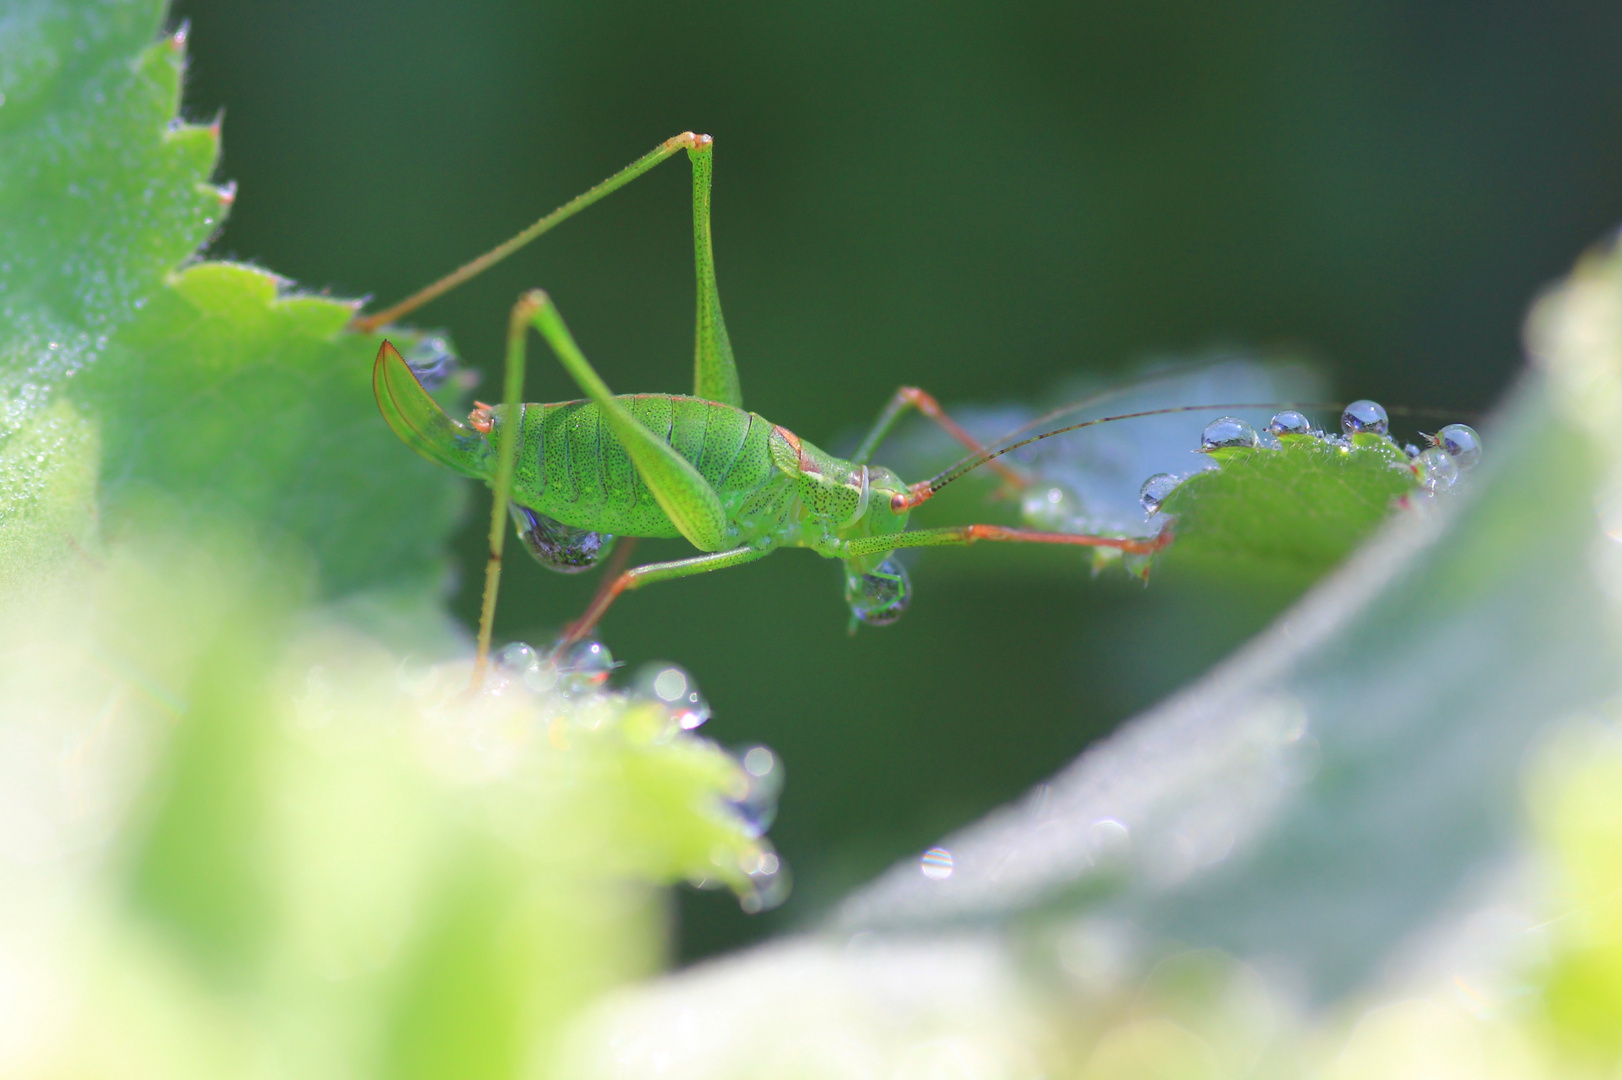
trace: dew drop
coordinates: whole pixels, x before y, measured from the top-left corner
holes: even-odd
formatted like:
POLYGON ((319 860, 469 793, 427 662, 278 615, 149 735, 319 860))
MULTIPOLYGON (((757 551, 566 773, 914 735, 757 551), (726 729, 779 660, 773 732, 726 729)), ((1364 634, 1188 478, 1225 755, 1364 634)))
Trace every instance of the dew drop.
POLYGON ((693 680, 682 668, 666 663, 654 663, 643 668, 635 681, 635 693, 639 696, 657 703, 668 711, 671 717, 682 730, 692 730, 704 724, 712 715, 707 703, 699 693, 693 680))
POLYGON ((678 668, 671 667, 660 670, 653 679, 652 688, 656 696, 665 702, 675 702, 687 694, 687 679, 685 673, 678 668))
POLYGON ((1454 461, 1459 472, 1467 471, 1475 467, 1479 462, 1482 451, 1480 439, 1474 429, 1465 424, 1451 424, 1442 428, 1434 438, 1435 444, 1445 451, 1454 461))
POLYGON ((1312 428, 1310 420, 1303 414, 1294 410, 1283 410, 1273 416, 1268 425, 1268 431, 1276 435, 1301 435, 1310 434, 1312 428))
POLYGON ((1093 821, 1086 830, 1089 842, 1098 854, 1108 856, 1118 855, 1126 850, 1130 844, 1130 829, 1117 819, 1106 817, 1093 821))
POLYGON ((513 642, 502 648, 496 658, 496 665, 516 677, 522 677, 531 668, 539 665, 540 661, 538 653, 530 646, 522 642, 513 642))
POLYGON ((847 603, 856 618, 870 625, 887 625, 894 622, 905 613, 911 598, 910 580, 903 566, 892 558, 887 558, 876 570, 864 574, 847 569, 845 594, 847 603))
POLYGON ((594 567, 613 550, 614 535, 569 526, 515 503, 509 503, 509 509, 522 542, 536 560, 548 568, 561 573, 581 573, 594 567))
POLYGON ((1207 425, 1202 434, 1201 450, 1207 452, 1218 449, 1239 448, 1254 448, 1257 444, 1257 434, 1253 426, 1246 421, 1233 417, 1221 417, 1207 425))
POLYGON ((1257 444, 1261 449, 1272 450, 1283 450, 1283 444, 1279 437, 1269 430, 1259 430, 1257 436, 1257 444))
POLYGON ((1459 470, 1453 458, 1444 450, 1439 447, 1430 447, 1422 452, 1417 462, 1421 484, 1429 491, 1444 491, 1457 481, 1459 470))
POLYGON ((778 799, 783 785, 783 770, 777 756, 771 749, 760 744, 739 748, 735 753, 748 786, 742 795, 729 801, 729 805, 739 818, 747 835, 757 838, 765 833, 776 816, 778 799))
POLYGON ((567 692, 581 692, 598 687, 606 682, 610 673, 616 665, 611 653, 605 645, 596 641, 581 641, 565 647, 553 655, 552 662, 558 672, 559 682, 567 692))
POLYGON ((923 854, 919 863, 920 872, 927 878, 938 881, 950 878, 954 870, 954 861, 952 853, 944 847, 932 847, 923 854))
POLYGON ((560 672, 554 660, 549 657, 524 672, 523 681, 530 690, 542 694, 550 693, 556 689, 560 681, 560 672))
POLYGON ((742 763, 746 772, 755 777, 763 777, 770 773, 775 767, 776 762, 775 755, 770 749, 763 746, 755 746, 744 753, 742 763))
POLYGON ((751 914, 777 907, 787 898, 790 890, 790 875, 777 854, 767 848, 761 851, 746 854, 740 862, 740 868, 748 875, 750 888, 738 898, 744 912, 751 914))
POLYGON ((1348 405, 1342 415, 1341 422, 1344 433, 1349 436, 1354 434, 1363 433, 1381 435, 1386 434, 1389 428, 1389 419, 1385 409, 1376 402, 1366 399, 1361 399, 1348 405))
POLYGON ((459 362, 445 338, 437 335, 429 335, 420 339, 405 352, 403 358, 425 390, 432 392, 445 383, 459 369, 459 362))
POLYGON ((1085 507, 1079 495, 1065 485, 1051 484, 1032 487, 1024 496, 1022 503, 1022 515, 1026 523, 1035 528, 1053 531, 1071 531, 1077 521, 1085 518, 1085 507))
POLYGON ((1146 480, 1140 489, 1139 498, 1145 512, 1152 515, 1158 512, 1165 499, 1182 481, 1171 473, 1158 473, 1146 480))
POLYGON ((413 697, 425 697, 433 691, 439 683, 441 670, 439 666, 420 658, 409 655, 401 659, 396 670, 396 684, 402 692, 413 697))

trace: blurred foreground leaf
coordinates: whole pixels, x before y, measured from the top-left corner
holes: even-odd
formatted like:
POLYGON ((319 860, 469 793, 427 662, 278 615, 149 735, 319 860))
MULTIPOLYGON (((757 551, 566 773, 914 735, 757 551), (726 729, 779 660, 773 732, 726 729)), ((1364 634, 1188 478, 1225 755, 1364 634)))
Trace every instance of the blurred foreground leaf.
POLYGON ((734 888, 748 902, 773 903, 787 877, 756 821, 732 806, 750 797, 754 779, 733 756, 681 727, 683 714, 649 694, 608 692, 595 674, 506 670, 480 695, 467 695, 468 664, 441 666, 398 656, 339 622, 300 612, 314 576, 225 532, 208 541, 123 544, 100 569, 75 566, 0 610, 0 859, 0 952, 15 994, 4 1001, 0 1069, 6 1075, 514 1076, 548 1059, 560 1024, 599 991, 660 964, 667 916, 658 886, 686 880, 734 888))

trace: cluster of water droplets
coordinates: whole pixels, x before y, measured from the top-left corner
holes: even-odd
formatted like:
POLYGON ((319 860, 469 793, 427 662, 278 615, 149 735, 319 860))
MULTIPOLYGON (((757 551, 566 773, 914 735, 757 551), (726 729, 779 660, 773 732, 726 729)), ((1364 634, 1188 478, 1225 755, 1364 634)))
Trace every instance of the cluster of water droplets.
MULTIPOLYGON (((499 699, 521 694, 537 707, 534 714, 554 729, 547 735, 554 744, 566 745, 570 725, 595 729, 618 716, 621 722, 641 725, 648 742, 657 745, 701 737, 693 733, 711 718, 711 710, 690 673, 673 663, 657 662, 642 666, 621 690, 609 685, 619 665, 603 643, 587 639, 544 652, 520 641, 509 644, 494 653, 480 696, 499 699)), ((752 914, 781 904, 791 888, 789 871, 765 835, 774 820, 785 774, 778 755, 766 745, 751 744, 726 751, 738 765, 733 787, 724 793, 717 810, 728 818, 746 843, 718 848, 709 856, 715 872, 694 877, 691 882, 702 889, 737 884, 740 872, 748 884, 739 893, 740 907, 752 914)))
MULTIPOLYGON (((1286 438, 1308 438, 1347 454, 1355 448, 1353 436, 1378 436, 1396 446, 1389 434, 1390 424, 1387 411, 1373 400, 1363 399, 1346 406, 1341 417, 1341 434, 1315 429, 1308 417, 1299 411, 1286 409, 1274 415, 1265 429, 1259 430, 1245 420, 1230 416, 1220 417, 1207 425, 1201 435, 1200 453, 1232 449, 1281 450, 1286 438)), ((1475 431, 1466 424, 1451 424, 1426 437, 1430 445, 1422 450, 1412 443, 1402 448, 1407 464, 1426 493, 1433 495, 1452 489, 1462 474, 1475 466, 1481 459, 1481 440, 1475 431)), ((1167 497, 1192 473, 1176 474, 1160 472, 1148 478, 1140 488, 1139 501, 1148 516, 1159 513, 1167 497)))

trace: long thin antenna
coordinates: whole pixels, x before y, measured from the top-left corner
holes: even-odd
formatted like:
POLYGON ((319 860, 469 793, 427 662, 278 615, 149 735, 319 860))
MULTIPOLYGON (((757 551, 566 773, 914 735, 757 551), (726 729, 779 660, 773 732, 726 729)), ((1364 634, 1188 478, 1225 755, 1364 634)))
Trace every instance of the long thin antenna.
MULTIPOLYGON (((897 512, 915 507, 930 498, 944 487, 984 464, 1013 451, 1054 436, 1085 428, 1118 421, 1155 416, 1204 411, 1253 409, 1292 409, 1322 411, 1343 410, 1345 402, 1259 402, 1202 404, 1157 408, 1091 419, 1063 426, 1001 446, 997 445, 1050 418, 1098 402, 1090 399, 1065 406, 1008 434, 985 450, 968 456, 931 479, 912 485, 908 494, 894 496, 891 507, 897 512)), ((1466 414, 1460 411, 1436 408, 1395 406, 1387 409, 1388 414, 1403 416, 1455 417, 1466 414)), ((1097 397, 1104 398, 1122 391, 1110 391, 1097 397)))

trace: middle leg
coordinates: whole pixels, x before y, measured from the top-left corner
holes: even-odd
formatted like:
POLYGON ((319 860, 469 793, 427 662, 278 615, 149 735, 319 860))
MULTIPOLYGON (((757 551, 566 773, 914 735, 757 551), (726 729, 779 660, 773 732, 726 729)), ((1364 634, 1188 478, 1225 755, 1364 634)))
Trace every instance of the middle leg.
POLYGON ((935 546, 953 546, 971 544, 982 540, 1070 545, 1112 548, 1131 554, 1151 554, 1167 546, 1173 538, 1169 527, 1152 538, 1139 539, 1045 532, 987 524, 966 525, 914 530, 895 534, 854 539, 846 542, 842 553, 844 557, 875 555, 903 548, 935 546))
POLYGON ((706 554, 684 559, 648 564, 623 572, 600 588, 586 612, 568 627, 559 644, 565 646, 580 640, 589 634, 615 599, 623 592, 640 588, 659 581, 671 580, 746 564, 770 554, 775 548, 757 548, 746 546, 726 551, 706 554))

